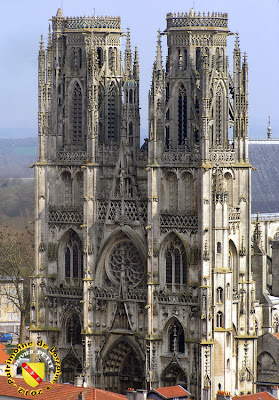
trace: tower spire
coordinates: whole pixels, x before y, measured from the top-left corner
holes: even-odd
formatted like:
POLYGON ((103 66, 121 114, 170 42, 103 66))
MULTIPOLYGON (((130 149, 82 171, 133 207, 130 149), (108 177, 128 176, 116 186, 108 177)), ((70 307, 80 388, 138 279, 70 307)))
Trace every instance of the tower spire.
POLYGON ((44 46, 43 35, 41 35, 40 47, 40 51, 44 51, 44 46))
POLYGON ((134 58, 133 69, 133 76, 135 80, 138 80, 139 78, 139 68, 138 55, 137 46, 135 46, 134 58))
POLYGON ((49 23, 48 39, 48 47, 52 46, 51 45, 51 27, 49 23))
POLYGON ((162 64, 162 58, 161 41, 161 34, 159 29, 158 32, 157 44, 156 59, 156 70, 158 71, 163 69, 162 64))
POLYGON ((132 72, 132 55, 130 41, 130 30, 131 29, 127 28, 127 37, 126 41, 125 60, 125 74, 126 78, 130 77, 132 72))
POLYGON ((268 139, 270 139, 272 134, 272 130, 270 122, 270 115, 268 116, 268 120, 267 135, 268 139))

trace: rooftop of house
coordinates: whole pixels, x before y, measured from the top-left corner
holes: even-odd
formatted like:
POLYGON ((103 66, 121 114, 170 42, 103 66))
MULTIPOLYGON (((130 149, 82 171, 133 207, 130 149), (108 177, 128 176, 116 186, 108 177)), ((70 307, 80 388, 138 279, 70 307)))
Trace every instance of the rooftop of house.
MULTIPOLYGON (((52 385, 51 391, 47 391, 46 388, 49 384, 49 382, 42 382, 36 389, 42 389, 43 393, 39 396, 40 400, 49 400, 50 398, 53 400, 78 400, 78 397, 81 393, 84 394, 84 400, 123 400, 127 398, 123 395, 122 395, 104 390, 98 389, 91 387, 84 388, 71 385, 67 384, 57 384, 52 385)), ((17 388, 21 387, 32 390, 26 383, 22 378, 13 378, 17 387, 16 389, 14 385, 8 384, 6 376, 0 376, 0 397, 5 396, 13 398, 26 399, 34 399, 34 396, 21 394, 17 393, 17 388)))
POLYGON ((173 386, 165 387, 153 389, 149 394, 150 395, 154 392, 160 395, 162 398, 167 399, 178 398, 190 396, 190 393, 180 385, 177 385, 173 386))
POLYGON ((260 392, 253 394, 241 395, 233 397, 232 400, 273 400, 277 398, 275 397, 269 393, 265 391, 264 392, 260 392))

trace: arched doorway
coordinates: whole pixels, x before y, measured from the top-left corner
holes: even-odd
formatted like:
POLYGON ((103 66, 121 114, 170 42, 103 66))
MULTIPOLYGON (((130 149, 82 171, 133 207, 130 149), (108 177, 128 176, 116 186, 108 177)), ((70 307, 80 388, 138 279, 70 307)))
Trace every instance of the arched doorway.
POLYGON ((145 383, 143 368, 143 361, 129 342, 122 338, 109 349, 104 359, 103 366, 103 372, 105 388, 107 390, 119 393, 126 394, 128 388, 141 389, 145 387, 144 381, 145 383))
POLYGON ((162 380, 163 386, 174 386, 179 384, 180 385, 186 389, 187 389, 187 378, 184 372, 180 366, 176 364, 172 365, 169 365, 164 371, 162 375, 162 380))
POLYGON ((62 379, 63 383, 75 383, 75 378, 82 375, 82 366, 80 362, 74 354, 69 354, 71 355, 66 356, 62 363, 62 379))

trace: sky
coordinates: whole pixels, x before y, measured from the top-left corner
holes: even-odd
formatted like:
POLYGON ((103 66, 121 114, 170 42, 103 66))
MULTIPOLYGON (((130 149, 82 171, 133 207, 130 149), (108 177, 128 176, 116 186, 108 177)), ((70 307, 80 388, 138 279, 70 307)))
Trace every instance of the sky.
MULTIPOLYGON (((154 61, 158 28, 162 31, 166 28, 165 16, 169 12, 187 12, 193 7, 196 12, 227 12, 229 17, 229 27, 232 33, 239 32, 241 52, 247 52, 249 71, 249 136, 253 138, 265 138, 269 114, 271 116, 272 136, 279 138, 279 19, 279 0, 182 0, 167 1, 163 0, 105 0, 101 1, 85 0, 15 0, 11 1, 1 1, 0 10, 2 16, 0 29, 1 33, 0 50, 0 76, 2 77, 0 85, 0 137, 20 137, 37 135, 37 63, 40 37, 41 33, 47 38, 49 19, 56 14, 58 8, 62 8, 64 16, 92 16, 93 14, 101 16, 120 16, 123 32, 129 27, 131 32, 131 44, 138 47, 140 67, 141 138, 147 137, 148 115, 148 92, 150 87, 152 67, 154 61)), ((228 36, 228 52, 232 53, 234 42, 234 36, 228 36)), ((165 36, 163 40, 163 55, 165 61, 166 53, 165 36)), ((125 40, 122 41, 122 51, 125 47, 125 40)), ((232 72, 232 61, 229 66, 232 72)))

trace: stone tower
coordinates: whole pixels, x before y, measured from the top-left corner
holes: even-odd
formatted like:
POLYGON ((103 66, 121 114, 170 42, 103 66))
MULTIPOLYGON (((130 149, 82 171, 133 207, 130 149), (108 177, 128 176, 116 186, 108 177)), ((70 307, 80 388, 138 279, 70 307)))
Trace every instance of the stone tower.
POLYGON ((124 393, 128 387, 144 387, 144 350, 146 290, 146 268, 145 233, 147 202, 146 175, 147 153, 146 145, 140 150, 139 87, 139 70, 137 50, 132 55, 129 30, 126 35, 126 46, 123 69, 120 46, 123 33, 120 26, 120 18, 108 17, 64 17, 59 9, 52 22, 46 50, 42 40, 39 55, 39 156, 35 168, 36 194, 35 198, 36 266, 32 282, 31 337, 35 340, 39 337, 57 348, 62 362, 63 382, 85 379, 89 384, 124 393))
POLYGON ((213 398, 218 390, 234 393, 237 388, 239 393, 253 392, 255 379, 254 284, 251 274, 250 255, 250 182, 251 166, 248 160, 248 75, 246 58, 241 60, 238 35, 235 40, 233 77, 229 72, 226 48, 229 32, 227 14, 196 14, 192 9, 189 14, 168 14, 166 30, 168 53, 165 71, 162 64, 160 32, 158 36, 157 51, 149 100, 149 116, 150 122, 148 168, 148 262, 147 266, 149 319, 147 341, 150 351, 147 364, 150 371, 150 385, 171 384, 180 380, 195 397, 204 399, 213 398), (229 127, 233 127, 233 135, 229 139, 229 127))
POLYGON ((59 9, 53 19, 46 50, 42 39, 39 54, 39 157, 35 167, 36 196, 35 203, 36 266, 31 288, 31 338, 35 341, 39 337, 57 348, 62 362, 62 382, 79 381, 109 390, 124 393, 128 387, 147 388, 180 384, 189 390, 195 398, 212 399, 218 390, 232 392, 252 392, 255 379, 254 290, 250 262, 250 165, 248 159, 248 90, 247 61, 241 60, 238 37, 235 44, 233 77, 229 74, 226 47, 228 31, 226 14, 196 15, 192 9, 189 14, 167 15, 167 30, 168 55, 165 71, 163 67, 159 32, 149 102, 149 140, 140 148, 139 89, 139 70, 137 50, 132 54, 128 29, 123 66, 120 45, 123 34, 118 17, 64 17, 59 9), (229 126, 233 127, 233 138, 229 141, 229 126))

